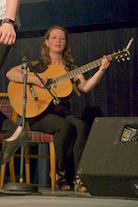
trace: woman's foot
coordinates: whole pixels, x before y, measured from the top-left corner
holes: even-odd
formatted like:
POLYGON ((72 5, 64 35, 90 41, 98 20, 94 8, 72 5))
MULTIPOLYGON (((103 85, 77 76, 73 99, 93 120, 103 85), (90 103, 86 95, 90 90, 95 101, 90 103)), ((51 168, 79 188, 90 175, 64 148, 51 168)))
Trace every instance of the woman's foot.
POLYGON ((15 152, 20 146, 24 146, 29 142, 30 138, 29 139, 28 134, 26 130, 19 126, 11 137, 6 139, 4 143, 4 148, 0 155, 0 165, 5 164, 3 163, 9 162, 12 156, 13 156, 15 152))
POLYGON ((4 140, 7 141, 13 141, 18 137, 22 130, 23 129, 22 126, 18 126, 14 133, 13 132, 12 136, 4 140))
POLYGON ((76 175, 76 177, 74 183, 74 189, 76 193, 77 191, 80 192, 87 192, 87 188, 83 185, 83 183, 79 177, 79 175, 76 175))
POLYGON ((56 175, 56 185, 57 189, 63 190, 66 191, 70 190, 70 188, 69 184, 68 184, 65 176, 65 172, 57 172, 56 175))

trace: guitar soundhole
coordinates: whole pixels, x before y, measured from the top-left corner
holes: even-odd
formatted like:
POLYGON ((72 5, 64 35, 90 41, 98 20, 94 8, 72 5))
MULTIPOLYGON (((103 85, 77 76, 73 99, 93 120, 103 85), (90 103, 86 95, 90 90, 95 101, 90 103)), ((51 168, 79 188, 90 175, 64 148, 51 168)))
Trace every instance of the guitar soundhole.
POLYGON ((53 88, 57 88, 57 86, 56 82, 53 78, 49 78, 51 79, 48 79, 47 84, 46 84, 49 89, 53 88))

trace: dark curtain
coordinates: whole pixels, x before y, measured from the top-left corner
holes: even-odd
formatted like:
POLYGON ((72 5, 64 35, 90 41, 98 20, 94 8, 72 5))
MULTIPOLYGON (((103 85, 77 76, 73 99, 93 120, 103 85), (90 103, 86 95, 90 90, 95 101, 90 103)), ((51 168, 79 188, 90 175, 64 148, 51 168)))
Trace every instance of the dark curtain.
MULTIPOLYGON (((92 91, 87 94, 81 93, 81 98, 75 95, 72 101, 72 109, 76 116, 80 117, 86 121, 90 124, 94 116, 137 116, 138 114, 137 106, 138 86, 137 82, 138 76, 138 49, 137 36, 138 30, 137 26, 132 28, 125 28, 111 29, 92 31, 77 32, 69 33, 69 40, 72 50, 72 54, 76 64, 80 66, 100 58, 104 55, 112 54, 114 52, 118 52, 119 48, 121 50, 127 45, 129 40, 133 37, 135 39, 130 47, 131 60, 127 61, 123 61, 119 63, 114 60, 111 61, 110 66, 105 73, 101 80, 98 84, 92 91)), ((36 60, 40 56, 41 44, 42 44, 43 36, 39 36, 33 37, 32 36, 27 38, 21 37, 17 39, 16 44, 18 48, 28 59, 32 60, 36 60)), ((5 62, 3 67, 0 72, 1 81, 0 82, 0 91, 3 92, 7 91, 8 80, 5 75, 8 70, 12 67, 16 65, 21 64, 21 58, 14 48, 12 47, 5 62)), ((98 70, 96 68, 84 74, 86 78, 90 77, 98 70)))
MULTIPOLYGON (((134 41, 130 47, 131 59, 130 61, 123 61, 119 63, 115 60, 111 61, 110 66, 104 75, 99 83, 92 91, 87 94, 82 93, 81 100, 78 98, 76 98, 75 105, 73 105, 73 109, 76 110, 79 115, 85 114, 87 112, 88 116, 92 113, 94 106, 99 115, 101 109, 101 112, 105 116, 137 116, 137 93, 138 89, 137 82, 137 69, 138 71, 137 62, 138 61, 137 54, 138 45, 137 40, 137 28, 124 28, 120 29, 101 31, 96 31, 77 34, 71 34, 70 37, 71 37, 72 53, 75 60, 78 65, 82 65, 88 62, 90 62, 99 58, 103 55, 109 54, 123 49, 127 45, 129 40, 133 37, 134 41)), ((87 78, 91 77, 95 73, 96 69, 89 71, 85 76, 87 78)))

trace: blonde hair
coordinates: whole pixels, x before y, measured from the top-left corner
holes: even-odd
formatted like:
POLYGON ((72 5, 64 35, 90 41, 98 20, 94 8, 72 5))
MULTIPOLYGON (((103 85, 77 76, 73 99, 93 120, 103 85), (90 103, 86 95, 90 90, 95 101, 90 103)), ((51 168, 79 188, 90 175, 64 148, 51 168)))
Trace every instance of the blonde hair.
POLYGON ((41 56, 40 58, 45 65, 50 65, 51 63, 51 57, 49 55, 49 49, 46 45, 45 42, 46 38, 48 41, 51 31, 55 29, 59 29, 63 31, 65 35, 66 41, 65 50, 64 48, 63 55, 63 64, 69 67, 73 67, 74 65, 74 61, 71 55, 71 49, 68 42, 68 34, 67 30, 62 27, 58 26, 54 26, 50 28, 46 33, 44 37, 43 43, 41 51, 41 56))

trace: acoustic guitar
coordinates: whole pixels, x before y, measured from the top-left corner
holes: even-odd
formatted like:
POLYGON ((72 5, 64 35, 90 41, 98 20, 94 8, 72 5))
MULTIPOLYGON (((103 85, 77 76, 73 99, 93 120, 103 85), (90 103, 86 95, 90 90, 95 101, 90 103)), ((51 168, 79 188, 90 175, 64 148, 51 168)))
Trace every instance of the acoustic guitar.
MULTIPOLYGON (((28 118, 32 118, 36 117, 46 110, 49 106, 53 100, 54 104, 58 104, 58 100, 66 98, 70 98, 73 88, 72 84, 71 79, 76 76, 84 73, 100 66, 102 61, 102 57, 92 62, 68 72, 62 67, 60 65, 56 65, 49 67, 46 71, 42 73, 38 73, 39 76, 43 76, 48 77, 48 81, 47 86, 46 88, 42 88, 35 85, 31 85, 27 84, 26 89, 27 98, 26 105, 26 113, 25 117, 28 118)), ((8 85, 8 95, 11 103, 16 112, 22 117, 24 100, 23 97, 23 90, 24 88, 23 83, 21 83, 10 81, 8 85)), ((129 48, 133 40, 133 37, 129 42, 126 48, 121 51, 119 51, 116 53, 110 54, 105 57, 110 61, 114 59, 115 59, 119 62, 121 60, 125 61, 125 59, 129 60, 130 58, 129 48)), ((28 75, 30 75, 35 76, 34 72, 29 72, 28 75)))

